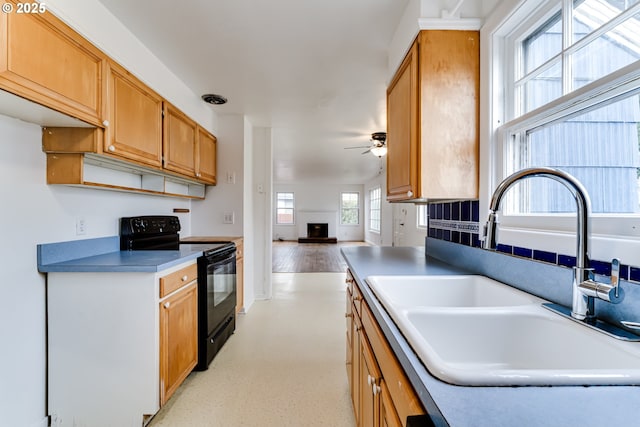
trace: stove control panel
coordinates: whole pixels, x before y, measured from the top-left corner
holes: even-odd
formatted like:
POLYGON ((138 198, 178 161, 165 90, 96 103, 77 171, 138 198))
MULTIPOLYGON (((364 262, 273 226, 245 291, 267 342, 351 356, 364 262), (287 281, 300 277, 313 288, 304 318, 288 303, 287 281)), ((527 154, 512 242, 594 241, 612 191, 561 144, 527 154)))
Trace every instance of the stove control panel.
POLYGON ((120 219, 120 236, 130 236, 150 234, 174 234, 179 232, 181 228, 178 217, 174 216, 140 216, 136 217, 128 217, 120 219))

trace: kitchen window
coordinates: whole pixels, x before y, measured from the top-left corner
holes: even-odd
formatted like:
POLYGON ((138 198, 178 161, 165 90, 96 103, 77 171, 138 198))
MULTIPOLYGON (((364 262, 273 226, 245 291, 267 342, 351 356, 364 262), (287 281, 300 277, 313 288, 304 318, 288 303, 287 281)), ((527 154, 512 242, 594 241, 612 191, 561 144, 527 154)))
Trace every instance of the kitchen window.
POLYGON ((369 212, 370 216, 369 227, 370 231, 379 233, 381 229, 381 187, 377 187, 369 190, 370 205, 369 212))
POLYGON ((359 204, 360 194, 357 192, 342 192, 341 195, 341 225, 358 225, 359 223, 360 208, 359 204))
MULTIPOLYGON (((640 0, 554 0, 541 3, 534 0, 520 2, 520 9, 528 13, 514 13, 512 20, 505 19, 507 31, 497 31, 492 46, 495 52, 503 52, 501 63, 493 57, 494 76, 493 87, 504 89, 503 97, 493 99, 493 115, 506 118, 496 130, 495 163, 493 190, 499 181, 511 173, 527 167, 547 166, 565 170, 582 182, 591 197, 593 213, 592 230, 595 234, 640 238, 640 0)), ((502 224, 503 228, 569 232, 575 229, 575 204, 569 192, 559 183, 542 177, 523 181, 509 191, 502 205, 502 224)))
POLYGON ((276 192, 276 224, 285 225, 293 225, 295 217, 295 201, 293 192, 276 192))

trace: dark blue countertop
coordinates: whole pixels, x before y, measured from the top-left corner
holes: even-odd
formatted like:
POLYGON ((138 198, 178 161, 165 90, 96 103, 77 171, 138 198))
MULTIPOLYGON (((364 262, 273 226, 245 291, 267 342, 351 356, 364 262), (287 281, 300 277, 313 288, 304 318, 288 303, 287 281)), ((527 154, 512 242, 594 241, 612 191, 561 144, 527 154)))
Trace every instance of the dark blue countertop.
POLYGON ((618 427, 637 426, 640 418, 640 386, 620 386, 496 387, 472 387, 451 385, 433 377, 419 359, 364 280, 370 275, 417 275, 462 274, 471 272, 450 265, 434 258, 426 258, 424 247, 360 247, 343 247, 342 253, 373 314, 426 409, 437 426, 466 427, 525 427, 532 426, 559 427, 576 426, 589 427, 614 426, 618 427))
POLYGON ((38 271, 45 273, 62 272, 158 272, 197 258, 202 255, 203 251, 216 244, 193 244, 181 245, 179 250, 125 251, 119 251, 119 238, 115 236, 106 238, 90 239, 38 245, 38 271))

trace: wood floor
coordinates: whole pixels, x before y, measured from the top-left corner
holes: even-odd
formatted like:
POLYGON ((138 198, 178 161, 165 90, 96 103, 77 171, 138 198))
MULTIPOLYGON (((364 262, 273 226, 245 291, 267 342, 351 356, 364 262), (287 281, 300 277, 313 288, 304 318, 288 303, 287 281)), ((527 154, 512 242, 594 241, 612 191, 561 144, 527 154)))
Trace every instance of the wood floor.
POLYGON ((368 243, 360 242, 339 242, 335 244, 309 243, 299 243, 291 241, 274 241, 272 251, 272 271, 275 273, 301 273, 324 272, 345 272, 347 267, 340 252, 341 247, 358 245, 359 247, 368 243))

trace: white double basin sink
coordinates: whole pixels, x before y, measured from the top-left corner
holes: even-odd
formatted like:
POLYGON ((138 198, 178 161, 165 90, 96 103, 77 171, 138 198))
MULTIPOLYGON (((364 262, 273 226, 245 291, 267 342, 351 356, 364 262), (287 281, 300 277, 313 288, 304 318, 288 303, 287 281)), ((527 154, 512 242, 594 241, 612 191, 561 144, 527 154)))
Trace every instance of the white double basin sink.
POLYGON ((541 306, 544 300, 483 276, 465 275, 447 276, 369 276, 366 280, 377 297, 422 362, 433 376, 451 384, 471 386, 580 385, 640 385, 640 343, 617 340, 553 313, 541 306))

